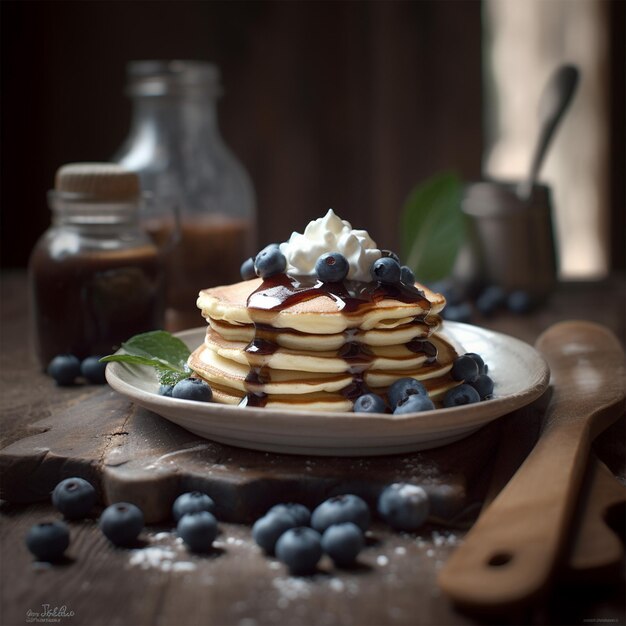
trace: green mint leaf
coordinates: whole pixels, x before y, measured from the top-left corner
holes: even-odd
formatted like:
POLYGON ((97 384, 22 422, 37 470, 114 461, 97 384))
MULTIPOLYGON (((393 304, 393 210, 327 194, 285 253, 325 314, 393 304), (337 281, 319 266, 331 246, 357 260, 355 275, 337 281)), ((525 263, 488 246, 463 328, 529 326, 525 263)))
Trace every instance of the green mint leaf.
POLYGON ((462 181, 453 173, 448 172, 437 175, 416 186, 409 195, 404 205, 400 223, 401 229, 401 243, 402 257, 407 265, 413 270, 418 281, 427 283, 439 280, 449 275, 453 268, 457 255, 465 237, 464 221, 460 208, 462 189, 462 181))
POLYGON ((190 354, 188 347, 179 339, 165 331, 152 331, 134 336, 121 346, 121 352, 103 357, 101 362, 118 362, 148 366, 156 368, 157 376, 161 384, 175 384, 185 378, 189 377, 189 371, 186 366, 187 360, 190 354))

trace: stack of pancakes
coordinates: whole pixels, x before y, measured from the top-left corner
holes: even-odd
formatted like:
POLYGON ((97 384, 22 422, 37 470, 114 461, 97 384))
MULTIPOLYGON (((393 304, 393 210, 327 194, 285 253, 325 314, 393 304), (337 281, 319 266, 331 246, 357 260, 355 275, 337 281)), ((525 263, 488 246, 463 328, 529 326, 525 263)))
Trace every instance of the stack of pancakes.
POLYGON ((437 333, 442 321, 438 314, 445 305, 444 297, 418 284, 397 294, 392 290, 354 287, 347 291, 338 292, 327 289, 321 282, 304 284, 283 275, 275 280, 256 279, 201 291, 197 303, 208 323, 205 342, 190 355, 189 367, 212 386, 215 401, 222 403, 324 411, 351 411, 356 397, 369 391, 385 396, 390 385, 400 378, 412 377, 423 382, 435 402, 449 389, 458 384, 448 374, 457 353, 453 346, 437 333))

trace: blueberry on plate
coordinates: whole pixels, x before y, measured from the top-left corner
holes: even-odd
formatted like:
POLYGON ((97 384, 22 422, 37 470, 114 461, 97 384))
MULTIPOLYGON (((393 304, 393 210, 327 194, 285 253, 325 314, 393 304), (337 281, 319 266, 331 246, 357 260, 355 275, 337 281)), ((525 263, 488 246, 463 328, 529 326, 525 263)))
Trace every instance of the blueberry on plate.
POLYGON ((199 553, 208 552, 211 548, 218 532, 218 525, 215 516, 211 513, 204 510, 184 514, 179 520, 177 524, 177 534, 184 542, 190 551, 199 553))
POLYGON ((386 410, 386 405, 384 399, 378 395, 373 393, 368 393, 360 396, 354 401, 353 412, 358 413, 384 413, 386 410))
POLYGON ((106 382, 105 371, 107 364, 100 361, 101 356, 88 356, 81 362, 80 367, 81 374, 89 383, 96 384, 105 384, 106 382))
POLYGON ((307 526, 310 524, 311 514, 310 510, 304 505, 297 503, 281 503, 270 508, 267 513, 269 514, 276 513, 286 513, 292 516, 298 526, 307 526))
POLYGON ((494 382, 489 376, 485 374, 481 374, 471 385, 478 393, 481 400, 488 399, 492 397, 494 388, 494 382))
POLYGON ((286 531, 278 540, 276 544, 275 550, 277 558, 288 567, 290 574, 298 576, 310 575, 315 572, 316 567, 323 553, 320 534, 314 529, 307 527, 296 527, 286 531))
POLYGON ((401 271, 400 264, 394 259, 390 257, 381 257, 372 264, 370 272, 373 279, 383 284, 396 284, 400 281, 401 271))
POLYGON ((179 495, 175 500, 172 506, 172 514, 175 521, 179 521, 183 515, 194 512, 205 511, 215 513, 215 501, 208 495, 199 491, 193 491, 179 495))
POLYGON ((388 392, 388 397, 391 408, 394 409, 411 395, 417 395, 428 396, 427 390, 421 382, 413 378, 407 377, 396 380, 389 388, 388 392))
POLYGON ((415 283, 415 276, 413 272, 407 265, 401 267, 400 279, 402 283, 408 286, 413 286, 415 283))
POLYGON ((26 544, 31 553, 40 561, 54 562, 60 560, 69 545, 70 535, 68 526, 63 522, 55 520, 36 524, 30 528, 26 536, 26 544))
POLYGON ((323 282, 341 282, 347 277, 349 270, 349 264, 346 258, 341 254, 337 252, 330 252, 321 255, 316 262, 315 269, 318 279, 323 282))
POLYGON ((285 271, 288 262, 277 244, 271 244, 260 251, 255 258, 254 265, 256 275, 265 279, 285 271))
POLYGON ((274 554, 276 543, 282 534, 288 530, 297 526, 297 522, 291 514, 283 511, 268 513, 256 521, 252 528, 252 536, 254 540, 266 553, 270 555, 274 554))
POLYGON ((173 384, 161 384, 159 387, 158 394, 165 397, 172 397, 172 393, 174 386, 173 384))
POLYGON ((471 356, 466 354, 458 357, 454 360, 451 372, 452 378, 456 381, 463 381, 469 383, 473 382, 479 377, 479 366, 475 359, 471 356))
POLYGON ((135 505, 131 503, 120 502, 111 505, 104 510, 99 520, 99 527, 103 534, 116 546, 131 546, 137 539, 144 526, 144 517, 142 511, 135 505))
POLYGON ((243 262, 240 268, 240 273, 242 280, 246 281, 251 279, 256 278, 256 275, 254 263, 254 258, 250 257, 243 262))
POLYGON ((484 362, 482 357, 476 353, 467 353, 463 356, 471 357, 476 363, 478 367, 478 371, 479 375, 482 374, 487 374, 488 368, 484 362))
POLYGON ((71 477, 63 480, 57 484, 52 493, 52 503, 54 507, 68 519, 78 519, 83 518, 90 513, 96 501, 96 492, 91 483, 80 477, 71 477))
POLYGON ((207 382, 199 378, 188 378, 180 381, 173 386, 172 393, 173 398, 205 402, 210 402, 212 399, 212 392, 211 388, 207 382))
POLYGON ((430 507, 428 495, 422 487, 407 483, 394 483, 385 488, 381 493, 378 500, 377 509, 379 514, 383 520, 396 530, 407 531, 413 531, 423 525, 429 514, 430 507))
POLYGON ((353 566, 359 553, 363 548, 365 543, 363 531, 355 524, 351 522, 345 522, 338 524, 332 525, 325 530, 322 536, 321 543, 323 549, 338 567, 349 567, 353 566))
POLYGON ((474 387, 469 384, 462 384, 447 391, 443 400, 443 405, 447 408, 475 403, 481 400, 479 393, 474 387))
POLYGON ((398 406, 393 410, 394 415, 403 414, 433 410, 435 407, 433 402, 428 395, 427 396, 414 394, 409 396, 398 404, 398 406))
POLYGON ((47 370, 48 375, 52 377, 59 386, 67 386, 72 385, 81 374, 81 364, 79 360, 76 356, 68 354, 64 354, 55 356, 48 365, 47 370))
POLYGON ((369 508, 365 501, 357 495, 351 494, 345 494, 332 497, 323 502, 313 511, 311 519, 311 526, 321 534, 331 525, 346 522, 354 522, 364 533, 370 525, 370 513, 369 508))

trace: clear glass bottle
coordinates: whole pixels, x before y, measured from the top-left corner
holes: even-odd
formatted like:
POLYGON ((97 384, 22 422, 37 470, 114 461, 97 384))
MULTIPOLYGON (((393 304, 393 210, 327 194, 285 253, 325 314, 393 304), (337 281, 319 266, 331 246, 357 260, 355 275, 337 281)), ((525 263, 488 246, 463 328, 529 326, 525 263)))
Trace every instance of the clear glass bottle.
POLYGON ((253 186, 247 173, 225 144, 218 129, 216 103, 221 91, 218 67, 208 63, 195 61, 139 61, 128 64, 128 94, 132 97, 133 109, 130 134, 113 160, 139 174, 143 188, 153 196, 144 215, 146 228, 160 245, 176 230, 171 209, 177 210, 179 217, 179 238, 168 254, 167 326, 172 331, 199 325, 202 321, 195 304, 200 289, 239 281, 239 265, 255 251, 255 202, 253 186))
POLYGON ((48 194, 53 217, 51 226, 36 243, 29 260, 29 282, 35 351, 43 368, 58 354, 72 354, 82 359, 90 355, 106 355, 116 350, 121 343, 137 333, 162 328, 164 323, 164 267, 162 255, 150 237, 141 230, 139 222, 140 187, 137 175, 114 164, 82 163, 63 166, 57 171, 54 190, 48 194))

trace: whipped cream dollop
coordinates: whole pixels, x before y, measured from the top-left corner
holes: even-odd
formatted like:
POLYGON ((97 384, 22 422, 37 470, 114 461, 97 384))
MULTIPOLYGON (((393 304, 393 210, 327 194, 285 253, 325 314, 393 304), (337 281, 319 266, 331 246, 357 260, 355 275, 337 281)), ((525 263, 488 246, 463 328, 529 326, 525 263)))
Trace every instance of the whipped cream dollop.
POLYGON ((302 234, 294 232, 288 241, 280 244, 280 249, 287 261, 287 274, 301 276, 315 276, 315 265, 318 259, 322 254, 330 252, 337 252, 343 255, 349 263, 349 270, 347 278, 351 280, 367 282, 371 281, 370 269, 373 262, 382 257, 381 251, 366 231, 353 229, 349 222, 338 217, 330 208, 325 216, 309 222, 302 234))

